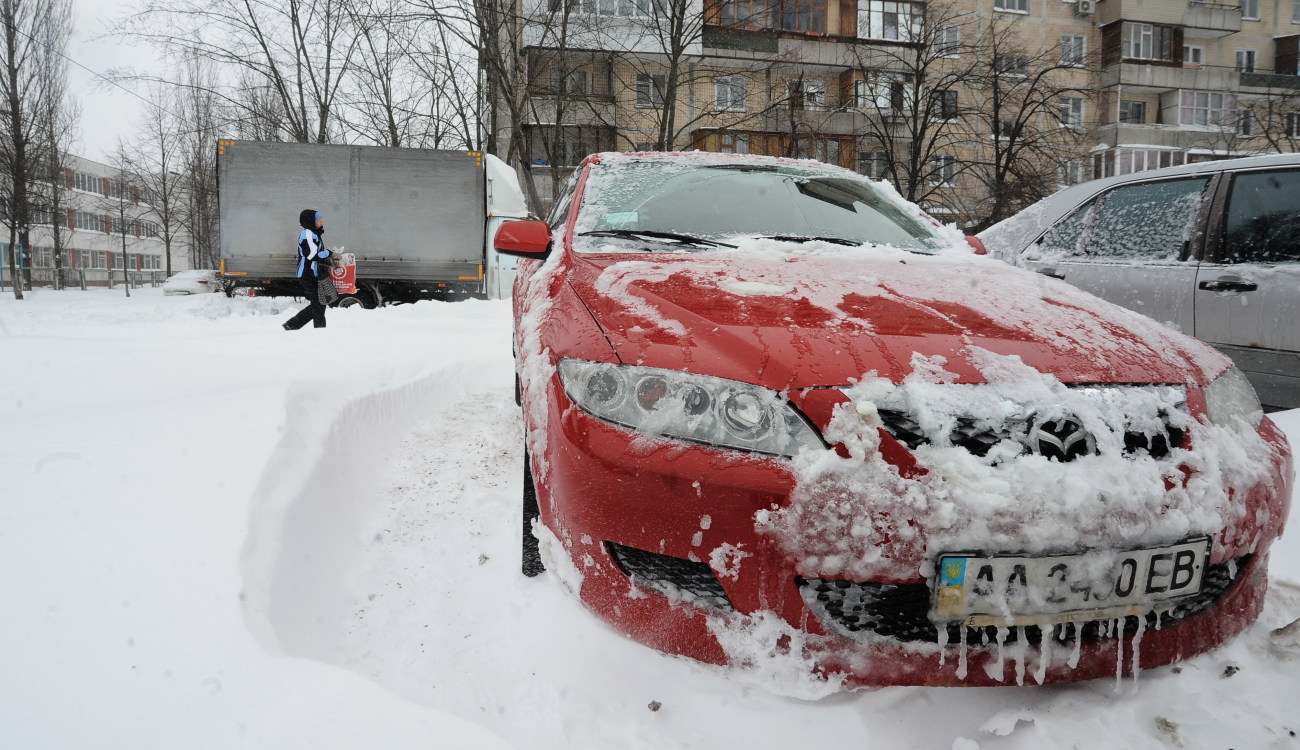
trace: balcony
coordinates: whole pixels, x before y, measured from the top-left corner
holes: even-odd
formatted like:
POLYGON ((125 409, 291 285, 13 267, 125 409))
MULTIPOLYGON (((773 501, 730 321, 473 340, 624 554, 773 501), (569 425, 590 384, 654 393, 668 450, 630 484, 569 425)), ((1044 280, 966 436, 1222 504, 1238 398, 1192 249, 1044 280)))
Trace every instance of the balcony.
POLYGON ((1098 4, 1098 25, 1102 26, 1119 20, 1178 26, 1183 26, 1189 35, 1197 37, 1214 37, 1223 36, 1240 31, 1242 27, 1242 13, 1238 6, 1192 0, 1184 5, 1177 2, 1156 2, 1152 0, 1106 0, 1098 4))
POLYGON ((1101 86, 1105 88, 1123 85, 1128 92, 1154 94, 1177 89, 1188 89, 1231 92, 1238 90, 1240 74, 1230 68, 1199 66, 1156 65, 1132 62, 1103 67, 1101 74, 1101 86))
POLYGON ((1256 94, 1283 93, 1294 93, 1300 91, 1300 76, 1269 73, 1240 73, 1240 79, 1242 92, 1256 94))
POLYGON ((1242 30, 1242 13, 1239 6, 1204 2, 1193 0, 1188 4, 1183 23, 1184 27, 1195 36, 1222 37, 1242 30))

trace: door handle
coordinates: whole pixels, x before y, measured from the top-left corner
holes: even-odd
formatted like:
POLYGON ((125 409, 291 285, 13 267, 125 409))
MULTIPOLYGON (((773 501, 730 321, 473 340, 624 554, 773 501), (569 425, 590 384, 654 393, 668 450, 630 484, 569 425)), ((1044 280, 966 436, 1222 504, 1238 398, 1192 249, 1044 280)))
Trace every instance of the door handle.
POLYGON ((1059 272, 1055 269, 1037 269, 1037 273, 1056 279, 1061 280, 1065 280, 1065 274, 1059 272))
POLYGON ((1198 287, 1203 290, 1218 292, 1222 291, 1233 292, 1248 292, 1258 290, 1258 286, 1255 282, 1228 280, 1218 279, 1220 280, 1203 281, 1199 283, 1198 287))

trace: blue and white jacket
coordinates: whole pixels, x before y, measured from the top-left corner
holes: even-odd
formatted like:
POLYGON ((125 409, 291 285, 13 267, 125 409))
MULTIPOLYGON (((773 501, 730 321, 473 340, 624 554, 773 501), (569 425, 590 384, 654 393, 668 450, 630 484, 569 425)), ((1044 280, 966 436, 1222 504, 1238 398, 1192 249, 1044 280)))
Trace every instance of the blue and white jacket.
POLYGON ((329 273, 329 264, 327 260, 331 255, 330 251, 322 245, 321 237, 311 229, 304 228, 299 236, 298 247, 299 261, 297 271, 297 278, 318 278, 329 273))

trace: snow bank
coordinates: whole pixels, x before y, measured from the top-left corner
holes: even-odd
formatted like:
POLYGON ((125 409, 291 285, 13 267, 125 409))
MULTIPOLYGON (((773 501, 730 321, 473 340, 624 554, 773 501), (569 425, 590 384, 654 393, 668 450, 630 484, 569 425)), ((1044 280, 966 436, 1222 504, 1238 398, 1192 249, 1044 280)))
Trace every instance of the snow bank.
MULTIPOLYGON (((752 674, 667 657, 626 640, 577 606, 553 578, 524 579, 518 574, 521 432, 512 394, 508 303, 416 304, 377 311, 331 311, 328 330, 286 333, 277 326, 298 304, 164 297, 146 288, 128 300, 113 292, 40 292, 21 304, 0 296, 0 595, 5 603, 0 633, 0 746, 40 748, 523 747, 545 749, 733 747, 770 748, 855 742, 900 749, 1060 750, 1097 747, 1210 749, 1292 747, 1300 650, 1270 633, 1300 618, 1300 548, 1294 528, 1273 550, 1273 586, 1262 618, 1229 646, 1179 665, 1143 673, 1141 680, 1036 688, 950 689, 892 688, 809 700, 785 698, 806 683, 752 646, 752 674), (312 622, 284 619, 289 602, 313 613, 312 622), (322 575, 313 577, 307 555, 320 562, 322 575)), ((1300 436, 1300 411, 1277 416, 1288 433, 1300 436)))

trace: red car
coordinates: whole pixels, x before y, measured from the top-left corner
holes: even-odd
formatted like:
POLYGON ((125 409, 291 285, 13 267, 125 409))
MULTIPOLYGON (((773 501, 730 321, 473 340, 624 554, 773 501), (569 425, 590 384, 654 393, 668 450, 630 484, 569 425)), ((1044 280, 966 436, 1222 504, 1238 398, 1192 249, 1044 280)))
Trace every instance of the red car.
POLYGON ((1267 556, 1287 517, 1294 470, 1286 442, 1230 360, 1195 340, 1059 282, 975 254, 958 231, 942 227, 885 185, 821 163, 752 156, 696 154, 593 154, 576 171, 548 220, 506 223, 494 239, 498 251, 524 257, 514 291, 517 369, 526 428, 523 569, 532 576, 548 568, 614 627, 659 650, 719 664, 789 658, 840 685, 990 685, 1073 681, 1164 665, 1221 645, 1255 620, 1264 602, 1267 556))

